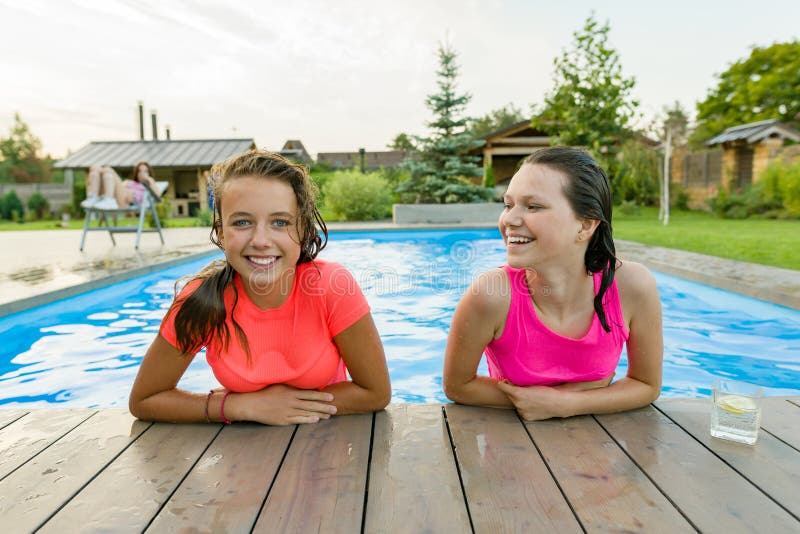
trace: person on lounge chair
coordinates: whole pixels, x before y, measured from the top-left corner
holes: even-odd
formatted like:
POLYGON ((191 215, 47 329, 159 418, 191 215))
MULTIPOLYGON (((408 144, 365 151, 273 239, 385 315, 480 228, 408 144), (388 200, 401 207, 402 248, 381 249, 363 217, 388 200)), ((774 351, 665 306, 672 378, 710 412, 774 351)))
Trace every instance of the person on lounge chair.
POLYGON ((156 187, 151 166, 147 162, 141 161, 135 165, 131 180, 122 180, 112 167, 100 165, 94 165, 89 168, 86 187, 87 193, 87 198, 81 202, 81 207, 85 208, 106 209, 115 209, 126 208, 142 203, 148 186, 157 197, 160 190, 156 187))

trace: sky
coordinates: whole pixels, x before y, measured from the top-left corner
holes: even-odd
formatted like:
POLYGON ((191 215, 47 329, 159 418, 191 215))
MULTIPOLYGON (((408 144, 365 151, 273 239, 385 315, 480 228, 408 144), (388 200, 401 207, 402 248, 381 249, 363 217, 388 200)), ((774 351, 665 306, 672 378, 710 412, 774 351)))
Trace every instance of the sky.
POLYGON ((0 0, 0 136, 5 136, 17 112, 53 157, 62 157, 92 141, 138 139, 137 101, 145 103, 146 137, 152 139, 149 112, 157 110, 160 139, 169 124, 173 139, 253 138, 258 146, 278 151, 287 139, 300 139, 310 153, 384 149, 398 132, 427 135, 426 121, 432 119, 424 98, 436 90, 437 46, 446 41, 456 50, 461 69, 457 88, 473 96, 466 112, 477 117, 512 102, 527 112, 531 104, 541 104, 552 87, 553 59, 571 46, 574 33, 591 13, 611 27, 609 42, 619 53, 624 75, 636 78, 634 97, 640 101, 641 125, 653 119, 667 106, 678 100, 690 113, 715 84, 715 76, 750 53, 751 48, 800 38, 800 1, 774 0, 767 7, 739 0, 648 2, 620 0, 563 2, 482 0, 260 1, 217 2, 174 0, 0 0))

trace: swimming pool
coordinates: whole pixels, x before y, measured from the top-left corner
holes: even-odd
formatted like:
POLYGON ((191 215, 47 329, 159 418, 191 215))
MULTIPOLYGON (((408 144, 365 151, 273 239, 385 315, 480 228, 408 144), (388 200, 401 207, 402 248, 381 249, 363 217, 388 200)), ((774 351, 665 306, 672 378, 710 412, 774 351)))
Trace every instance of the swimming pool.
MULTIPOLYGON (((0 318, 3 346, 0 350, 0 405, 48 405, 98 407, 127 406, 127 396, 139 364, 172 299, 174 281, 184 275, 196 272, 213 257, 207 257, 63 300, 0 318)), ((460 296, 477 274, 504 263, 505 251, 497 229, 483 230, 433 231, 335 232, 321 257, 344 264, 353 272, 369 301, 386 350, 393 387, 393 402, 445 402, 441 381, 442 358, 451 316, 460 296)), ((695 397, 709 395, 714 377, 723 376, 763 385, 769 395, 800 395, 800 312, 656 272, 664 310, 665 357, 663 397, 695 397)), ((178 386, 202 392, 217 385, 203 357, 196 357, 178 386)), ((624 376, 627 364, 624 353, 616 376, 624 376)))

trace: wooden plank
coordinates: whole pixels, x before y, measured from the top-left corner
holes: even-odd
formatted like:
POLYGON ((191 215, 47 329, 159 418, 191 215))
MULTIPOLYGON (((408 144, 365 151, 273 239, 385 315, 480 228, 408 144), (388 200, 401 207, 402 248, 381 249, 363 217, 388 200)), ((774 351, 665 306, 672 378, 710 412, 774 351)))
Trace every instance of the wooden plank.
POLYGON ((763 399, 763 404, 761 424, 761 428, 767 431, 793 447, 800 451, 800 406, 796 405, 786 398, 779 398, 773 397, 763 399))
POLYGON ((32 531, 42 524, 51 514, 71 498, 88 482, 147 428, 149 424, 135 419, 128 413, 121 410, 104 410, 91 417, 0 482, 0 532, 32 531))
POLYGON ((27 414, 29 410, 15 409, 2 409, 0 412, 0 429, 1 429, 27 414))
POLYGON ((617 414, 596 416, 599 421, 648 475, 661 488, 701 532, 738 532, 746 530, 754 532, 797 532, 798 524, 796 520, 725 463, 655 408, 649 406, 641 409, 617 414))
POLYGON ((334 417, 317 423, 299 426, 254 529, 257 532, 357 532, 361 529, 373 414, 361 414, 334 417))
POLYGON ((453 452, 441 405, 427 404, 399 404, 390 406, 376 416, 366 515, 364 529, 365 533, 382 532, 400 533, 409 532, 449 533, 471 531, 470 520, 459 479, 453 452))
POLYGON ((17 420, 0 431, 0 480, 85 420, 97 412, 93 410, 74 410, 54 409, 52 410, 36 410, 17 420))
MULTIPOLYGON (((657 407, 669 417, 703 444, 722 458, 735 469, 754 483, 793 514, 796 519, 800 518, 800 502, 797 498, 797 492, 800 487, 800 453, 768 433, 761 431, 755 446, 749 446, 710 437, 710 419, 711 401, 699 402, 695 399, 687 400, 670 399, 658 402, 657 407)), ((797 408, 798 417, 793 420, 794 424, 800 423, 800 408, 797 408)), ((784 423, 791 424, 791 420, 784 423)))
POLYGON ((454 443, 462 480, 475 532, 511 532, 582 532, 581 527, 532 442, 523 425, 513 410, 505 410, 453 405, 445 405, 448 426, 454 443))
POLYGON ((244 423, 239 423, 225 427, 149 527, 152 532, 171 532, 201 530, 212 532, 249 532, 255 522, 270 485, 273 480, 294 432, 296 426, 276 427, 244 423))
POLYGON ((63 508, 44 525, 40 531, 56 533, 86 531, 96 532, 107 531, 142 531, 191 468, 220 429, 220 425, 155 423, 151 427, 106 468, 63 508))
POLYGON ((590 415, 570 418, 525 423, 529 431, 582 524, 588 532, 599 531, 635 532, 646 530, 662 532, 694 532, 693 528, 660 491, 617 445, 590 415))

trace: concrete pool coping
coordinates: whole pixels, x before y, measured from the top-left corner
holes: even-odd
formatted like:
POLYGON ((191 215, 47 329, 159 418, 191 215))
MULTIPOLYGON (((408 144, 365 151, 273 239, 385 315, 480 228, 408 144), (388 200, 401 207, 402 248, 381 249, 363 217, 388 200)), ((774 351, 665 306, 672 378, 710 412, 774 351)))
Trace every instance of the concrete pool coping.
MULTIPOLYGON (((116 247, 103 234, 90 237, 83 253, 77 250, 82 230, 9 231, 0 233, 3 243, 0 265, 0 315, 6 315, 148 273, 213 253, 216 249, 209 241, 209 228, 165 228, 164 235, 166 245, 162 246, 155 236, 145 236, 138 251, 133 248, 134 235, 119 235, 116 247)), ((617 252, 620 259, 640 262, 657 271, 800 310, 800 271, 779 268, 731 260, 695 253, 617 240, 617 252)), ((445 225, 427 224, 399 225, 389 222, 329 223, 329 231, 363 231, 495 228, 495 224, 445 225)))

